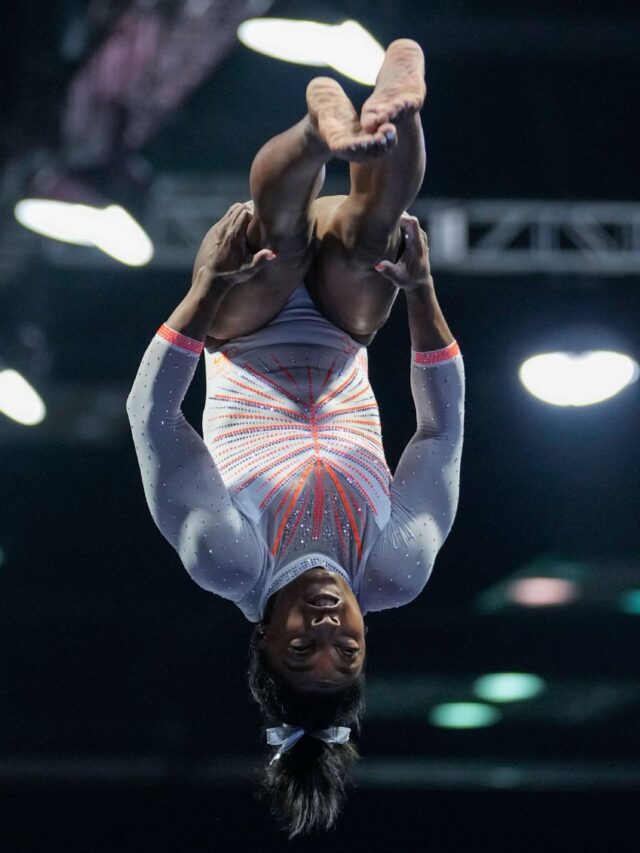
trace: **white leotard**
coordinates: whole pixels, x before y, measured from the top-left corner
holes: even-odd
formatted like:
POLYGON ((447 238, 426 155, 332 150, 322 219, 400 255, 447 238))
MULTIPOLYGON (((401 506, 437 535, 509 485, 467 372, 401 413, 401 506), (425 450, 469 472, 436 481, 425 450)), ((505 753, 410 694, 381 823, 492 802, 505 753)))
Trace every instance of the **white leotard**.
POLYGON ((341 575, 351 586, 363 612, 400 606, 414 599, 426 583, 438 551, 451 528, 457 505, 463 417, 464 373, 457 343, 432 353, 412 353, 411 383, 417 416, 417 431, 407 447, 392 479, 384 457, 377 404, 367 378, 367 350, 319 314, 302 284, 272 323, 255 333, 229 342, 216 352, 205 352, 208 394, 203 417, 203 440, 186 421, 180 408, 203 345, 163 326, 146 351, 127 404, 148 504, 156 524, 178 553, 193 579, 205 588, 235 602, 250 621, 261 619, 268 597, 308 569, 319 565, 341 575))

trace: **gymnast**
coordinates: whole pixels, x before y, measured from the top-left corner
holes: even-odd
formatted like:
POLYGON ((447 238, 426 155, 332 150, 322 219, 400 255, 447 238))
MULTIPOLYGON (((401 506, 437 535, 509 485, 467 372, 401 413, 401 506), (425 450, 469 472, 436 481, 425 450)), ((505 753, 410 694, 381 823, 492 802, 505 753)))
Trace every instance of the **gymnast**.
POLYGON ((465 378, 459 349, 439 308, 429 267, 427 237, 405 211, 420 190, 425 168, 425 148, 419 112, 426 94, 423 53, 415 42, 402 38, 389 46, 373 92, 358 115, 338 82, 320 76, 307 89, 307 115, 298 124, 268 142, 255 157, 250 174, 251 202, 235 204, 207 234, 196 258, 191 288, 158 332, 145 353, 127 405, 148 505, 154 520, 198 585, 235 603, 255 626, 250 643, 249 688, 261 711, 270 750, 260 780, 274 816, 290 836, 334 825, 344 797, 347 776, 358 755, 349 733, 359 730, 364 704, 365 614, 411 603, 426 584, 437 553, 451 528, 457 507, 465 378), (367 377, 367 345, 386 320, 399 289, 405 292, 412 350, 410 376, 418 426, 392 477, 383 454, 378 408, 367 377), (203 350, 207 384, 202 437, 186 422, 180 407, 203 350), (350 161, 350 195, 319 197, 326 163, 334 156, 350 161))

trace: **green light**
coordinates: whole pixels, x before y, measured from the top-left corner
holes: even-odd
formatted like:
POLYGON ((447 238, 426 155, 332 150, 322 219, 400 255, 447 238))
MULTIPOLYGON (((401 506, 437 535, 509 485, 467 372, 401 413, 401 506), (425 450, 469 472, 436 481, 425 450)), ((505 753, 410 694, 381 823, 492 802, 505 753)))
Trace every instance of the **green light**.
POLYGON ((501 712, 490 705, 480 703, 457 702, 453 703, 444 703, 436 706, 430 711, 429 720, 434 726, 445 728, 463 729, 483 727, 496 724, 502 717, 501 712))
POLYGON ((475 695, 481 699, 492 702, 509 702, 529 699, 539 695, 547 688, 543 679, 533 674, 510 672, 512 673, 497 673, 485 675, 475 680, 472 688, 475 695))
POLYGON ((633 589, 623 592, 618 598, 618 604, 621 610, 629 614, 636 615, 640 615, 640 589, 633 589))

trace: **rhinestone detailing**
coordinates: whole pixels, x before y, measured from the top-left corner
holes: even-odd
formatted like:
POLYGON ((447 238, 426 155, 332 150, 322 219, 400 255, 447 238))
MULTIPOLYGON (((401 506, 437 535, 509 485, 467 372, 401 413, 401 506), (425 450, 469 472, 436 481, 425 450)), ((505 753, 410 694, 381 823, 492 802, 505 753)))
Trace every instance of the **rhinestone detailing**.
POLYGON ((435 365, 449 360, 460 354, 460 348, 455 339, 451 344, 444 348, 429 352, 413 352, 414 362, 419 365, 435 365))
POLYGON ((190 353, 199 356, 203 350, 204 346, 204 342, 198 341, 175 331, 165 324, 162 324, 158 330, 157 334, 172 345, 182 350, 190 353))
POLYGON ((313 568, 320 567, 337 574, 352 588, 353 584, 349 575, 345 570, 332 560, 323 555, 317 554, 305 556, 280 571, 261 597, 260 608, 262 613, 269 597, 291 582, 301 574, 313 568))
POLYGON ((224 349, 214 357, 206 353, 208 397, 203 423, 205 439, 217 466, 234 498, 253 517, 262 517, 271 554, 280 566, 306 554, 322 541, 324 551, 339 565, 357 565, 362 557, 364 528, 368 517, 388 519, 390 475, 383 452, 378 407, 357 351, 349 355, 321 346, 286 349, 272 346, 260 349, 258 358, 224 349))
POLYGON ((163 535, 174 546, 192 579, 209 591, 235 602, 250 621, 259 621, 266 598, 308 569, 319 566, 340 575, 353 589, 363 613, 400 606, 414 599, 427 581, 437 553, 453 522, 458 496, 464 390, 463 359, 454 356, 429 369, 413 360, 411 379, 418 428, 402 456, 391 486, 382 448, 377 407, 367 379, 364 349, 347 340, 315 310, 301 287, 274 324, 247 337, 235 339, 216 354, 204 352, 209 394, 203 419, 206 444, 185 419, 180 406, 196 369, 199 343, 191 340, 188 349, 173 330, 156 336, 145 353, 127 405, 148 504, 163 535))

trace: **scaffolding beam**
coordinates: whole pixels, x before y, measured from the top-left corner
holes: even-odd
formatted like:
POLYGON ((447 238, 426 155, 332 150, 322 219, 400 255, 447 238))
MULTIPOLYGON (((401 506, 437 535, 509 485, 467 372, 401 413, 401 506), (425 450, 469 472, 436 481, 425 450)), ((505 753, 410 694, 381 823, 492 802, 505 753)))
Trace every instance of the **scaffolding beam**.
MULTIPOLYGON (((429 235, 433 270, 473 275, 580 274, 599 276, 634 275, 640 270, 640 203, 586 201, 470 200, 419 198, 411 208, 429 235)), ((190 269, 202 236, 233 202, 248 198, 247 182, 230 176, 183 178, 164 176, 153 186, 144 223, 155 246, 154 268, 185 270, 190 269)), ((47 256, 54 264, 95 267, 114 263, 96 251, 47 241, 44 247, 47 256)))

